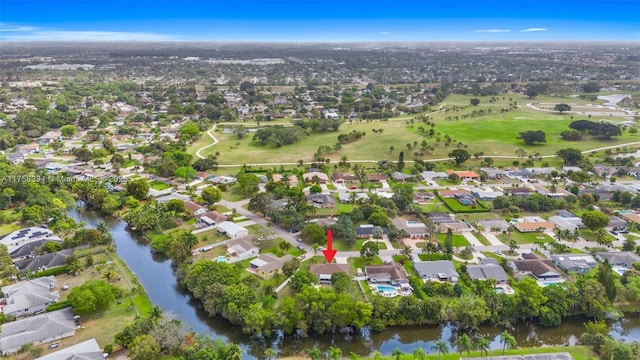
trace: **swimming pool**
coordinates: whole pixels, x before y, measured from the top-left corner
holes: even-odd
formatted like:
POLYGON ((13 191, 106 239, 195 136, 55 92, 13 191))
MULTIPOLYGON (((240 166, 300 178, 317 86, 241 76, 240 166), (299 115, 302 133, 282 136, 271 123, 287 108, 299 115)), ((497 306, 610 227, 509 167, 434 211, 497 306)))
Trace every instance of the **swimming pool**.
POLYGON ((505 289, 501 287, 497 287, 494 289, 496 293, 500 294, 505 293, 505 289))
POLYGON ((545 282, 544 284, 543 282, 543 287, 545 287, 558 284, 562 283, 560 282, 545 282))
POLYGON ((219 256, 215 258, 214 261, 218 262, 222 262, 226 263, 227 262, 227 258, 224 256, 219 256))
POLYGON ((397 292, 396 288, 392 286, 384 285, 376 285, 375 287, 379 292, 383 292, 388 293, 397 292))

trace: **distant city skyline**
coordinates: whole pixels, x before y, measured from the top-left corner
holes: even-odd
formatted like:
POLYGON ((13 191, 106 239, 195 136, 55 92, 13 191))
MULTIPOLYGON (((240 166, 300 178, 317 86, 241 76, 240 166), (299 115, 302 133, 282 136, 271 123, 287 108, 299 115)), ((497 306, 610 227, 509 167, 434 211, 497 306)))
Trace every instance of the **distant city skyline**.
POLYGON ((584 0, 447 1, 441 0, 309 0, 305 1, 283 0, 183 0, 88 0, 0 0, 0 41, 271 41, 275 42, 428 41, 560 41, 564 40, 593 41, 640 41, 640 0, 612 0, 606 1, 584 0))

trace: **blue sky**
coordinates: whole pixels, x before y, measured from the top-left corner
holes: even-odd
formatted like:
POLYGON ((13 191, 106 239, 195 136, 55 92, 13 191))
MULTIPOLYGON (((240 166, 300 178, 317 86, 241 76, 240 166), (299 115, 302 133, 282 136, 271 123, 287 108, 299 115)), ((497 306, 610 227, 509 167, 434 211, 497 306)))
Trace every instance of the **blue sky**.
POLYGON ((442 0, 234 0, 110 0, 0 0, 0 41, 103 40, 118 40, 253 41, 507 41, 566 40, 640 40, 640 0, 510 0, 472 1, 442 0))

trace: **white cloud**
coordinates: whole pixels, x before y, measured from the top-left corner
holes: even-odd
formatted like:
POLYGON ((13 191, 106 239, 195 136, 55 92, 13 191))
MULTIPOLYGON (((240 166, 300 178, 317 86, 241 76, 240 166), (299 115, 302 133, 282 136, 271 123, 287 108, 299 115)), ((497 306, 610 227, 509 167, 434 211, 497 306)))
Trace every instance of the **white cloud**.
POLYGON ((0 32, 27 32, 36 30, 37 28, 29 26, 15 25, 4 23, 0 23, 0 32))
POLYGON ((520 31, 523 32, 537 32, 548 31, 548 29, 546 28, 528 28, 520 31))
POLYGON ((104 31, 69 31, 47 30, 35 30, 37 31, 24 32, 20 34, 11 34, 3 37, 3 40, 12 41, 163 41, 178 40, 177 37, 171 35, 140 32, 126 32, 104 31))
POLYGON ((1 34, 0 41, 163 41, 178 40, 178 37, 172 35, 143 32, 111 31, 94 31, 90 30, 84 31, 75 31, 48 29, 39 27, 16 24, 0 23, 0 32, 1 34))
POLYGON ((372 33, 372 35, 390 35, 393 33, 386 31, 382 31, 384 32, 380 32, 372 33))
POLYGON ((477 29, 479 30, 474 30, 475 32, 486 33, 507 33, 512 31, 508 29, 477 29))

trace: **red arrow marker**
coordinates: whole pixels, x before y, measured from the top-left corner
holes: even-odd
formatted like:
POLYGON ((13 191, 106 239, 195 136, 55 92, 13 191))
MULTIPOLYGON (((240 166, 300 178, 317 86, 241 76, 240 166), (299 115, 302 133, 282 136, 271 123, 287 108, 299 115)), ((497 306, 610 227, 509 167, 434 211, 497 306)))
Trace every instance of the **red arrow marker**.
POLYGON ((327 249, 322 251, 327 261, 327 263, 331 263, 333 259, 337 252, 337 250, 332 249, 332 230, 328 228, 327 233, 327 249))

